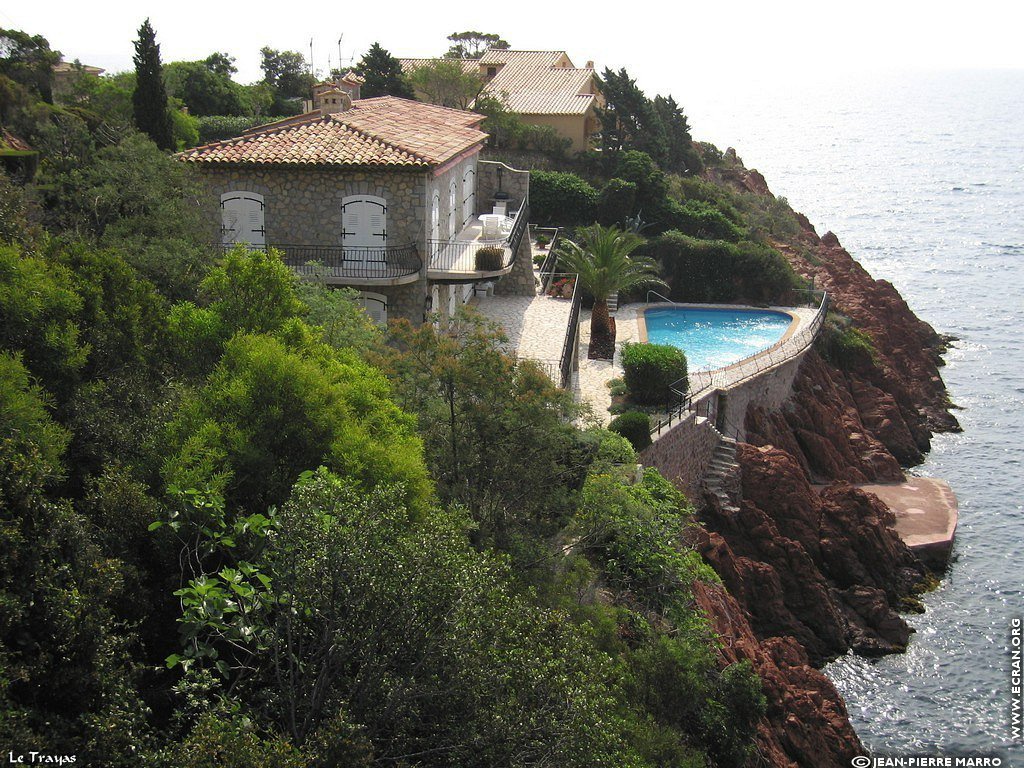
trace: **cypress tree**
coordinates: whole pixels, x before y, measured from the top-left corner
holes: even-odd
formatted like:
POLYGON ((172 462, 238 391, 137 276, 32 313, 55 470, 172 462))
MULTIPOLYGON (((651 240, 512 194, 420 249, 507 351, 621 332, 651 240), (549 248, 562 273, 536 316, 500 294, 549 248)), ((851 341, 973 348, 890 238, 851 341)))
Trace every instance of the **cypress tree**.
POLYGON ((163 79, 159 48, 155 38, 155 33, 147 17, 139 30, 139 36, 135 43, 135 54, 133 58, 136 69, 136 86, 133 96, 134 117, 137 128, 148 135, 160 149, 169 150, 174 148, 171 119, 167 106, 167 95, 163 79))

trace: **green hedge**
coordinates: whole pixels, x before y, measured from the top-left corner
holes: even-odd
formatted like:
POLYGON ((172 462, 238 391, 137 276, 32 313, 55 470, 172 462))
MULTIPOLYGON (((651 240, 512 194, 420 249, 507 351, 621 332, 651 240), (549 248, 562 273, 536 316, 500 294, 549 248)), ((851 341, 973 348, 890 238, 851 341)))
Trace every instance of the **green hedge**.
POLYGON ((786 291, 797 286, 798 280, 790 265, 782 255, 769 246, 747 240, 734 243, 721 240, 705 240, 692 237, 678 231, 670 231, 649 241, 643 249, 643 254, 654 258, 661 264, 663 277, 671 287, 671 298, 676 301, 721 303, 744 300, 754 303, 771 303, 778 300, 786 291))
POLYGON ((652 443, 650 435, 651 426, 649 414, 638 411, 629 411, 614 418, 609 425, 608 429, 627 439, 636 451, 641 451, 652 443))
POLYGON ((270 121, 274 118, 242 116, 206 116, 197 118, 198 127, 198 138, 200 145, 236 137, 251 128, 270 121))
POLYGON ((530 196, 531 218, 533 222, 543 226, 558 225, 566 226, 593 222, 598 195, 597 190, 581 177, 570 173, 537 170, 530 173, 530 196))
POLYGON ((671 345, 655 344, 633 344, 625 343, 622 349, 622 362, 624 369, 624 376, 630 399, 643 405, 667 405, 673 401, 674 395, 671 390, 671 385, 681 379, 685 382, 687 374, 687 360, 683 351, 671 345))

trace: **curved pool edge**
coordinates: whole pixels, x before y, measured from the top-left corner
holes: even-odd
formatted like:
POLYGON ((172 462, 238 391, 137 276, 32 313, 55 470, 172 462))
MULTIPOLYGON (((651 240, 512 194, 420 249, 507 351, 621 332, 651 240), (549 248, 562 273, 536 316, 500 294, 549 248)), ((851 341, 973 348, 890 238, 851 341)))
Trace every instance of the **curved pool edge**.
POLYGON ((639 343, 649 343, 648 338, 645 315, 648 309, 674 309, 740 311, 745 311, 778 314, 789 318, 790 322, 780 338, 772 345, 748 357, 725 366, 711 370, 724 370, 765 353, 793 336, 801 325, 802 319, 792 308, 780 307, 758 307, 746 305, 722 304, 672 303, 661 302, 644 304, 635 308, 639 343))

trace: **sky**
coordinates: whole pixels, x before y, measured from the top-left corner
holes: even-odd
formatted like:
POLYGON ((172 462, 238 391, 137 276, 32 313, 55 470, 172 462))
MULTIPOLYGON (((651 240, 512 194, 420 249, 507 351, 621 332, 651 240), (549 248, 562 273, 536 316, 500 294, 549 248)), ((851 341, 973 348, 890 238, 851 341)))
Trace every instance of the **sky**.
POLYGON ((517 48, 566 50, 577 67, 594 60, 597 69, 625 67, 647 93, 671 94, 682 104, 731 87, 742 91, 783 82, 825 97, 830 76, 856 70, 915 70, 1024 67, 1024 49, 1019 40, 1024 24, 1024 4, 1016 0, 973 0, 969 3, 940 0, 861 0, 855 3, 814 0, 722 0, 664 3, 641 0, 615 4, 616 12, 603 11, 609 4, 535 0, 416 2, 393 0, 362 3, 244 0, 199 4, 145 0, 57 1, 15 4, 0 0, 0 26, 43 35, 67 58, 117 71, 132 68, 132 44, 143 18, 150 17, 165 61, 202 59, 215 50, 235 56, 239 82, 259 80, 259 49, 264 46, 308 54, 313 39, 313 65, 320 73, 337 64, 339 36, 343 61, 358 57, 376 40, 396 56, 436 56, 448 48, 448 34, 469 29, 498 33, 517 48))

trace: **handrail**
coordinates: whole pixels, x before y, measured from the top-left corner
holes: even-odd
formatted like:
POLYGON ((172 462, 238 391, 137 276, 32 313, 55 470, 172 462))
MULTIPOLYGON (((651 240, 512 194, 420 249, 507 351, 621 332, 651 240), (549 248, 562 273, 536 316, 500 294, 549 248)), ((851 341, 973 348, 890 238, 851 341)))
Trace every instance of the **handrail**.
POLYGON ((503 238, 468 240, 454 240, 427 239, 427 247, 430 254, 430 269, 434 270, 460 273, 495 272, 507 270, 514 264, 523 235, 528 225, 529 211, 528 203, 524 202, 514 216, 512 226, 508 234, 503 238), (498 248, 504 251, 500 263, 492 269, 482 269, 477 266, 476 257, 477 252, 485 248, 498 248))
POLYGON ((327 277, 385 279, 402 277, 418 273, 423 265, 415 243, 393 246, 357 247, 338 245, 272 243, 261 245, 252 245, 244 243, 221 243, 214 246, 225 251, 240 245, 251 250, 276 250, 282 253, 282 261, 296 272, 307 273, 313 271, 315 265, 323 268, 327 277))
POLYGON ((695 412, 700 401, 713 389, 724 389, 744 382, 801 354, 814 342, 827 314, 830 298, 827 292, 823 291, 820 305, 810 323, 791 337, 761 349, 725 368, 706 367, 689 373, 688 377, 675 381, 669 388, 678 399, 678 403, 669 410, 667 420, 658 422, 651 430, 652 435, 659 434, 664 427, 671 426, 673 420, 683 418, 684 413, 695 412), (726 371, 735 371, 738 366, 749 366, 753 361, 755 368, 739 378, 732 379, 726 371))
POLYGON ((561 376, 560 385, 561 389, 567 389, 571 383, 574 357, 578 352, 577 347, 579 320, 582 298, 582 291, 579 286, 579 280, 577 274, 574 284, 569 320, 560 360, 560 372, 561 376))
POLYGON ((652 290, 648 290, 647 295, 647 303, 650 303, 650 298, 652 295, 656 296, 669 303, 674 304, 679 304, 657 292, 652 290))
POLYGON ((548 246, 547 254, 540 268, 540 277, 542 293, 546 294, 550 287, 558 263, 557 250, 561 229, 557 227, 553 229, 554 233, 548 246))

